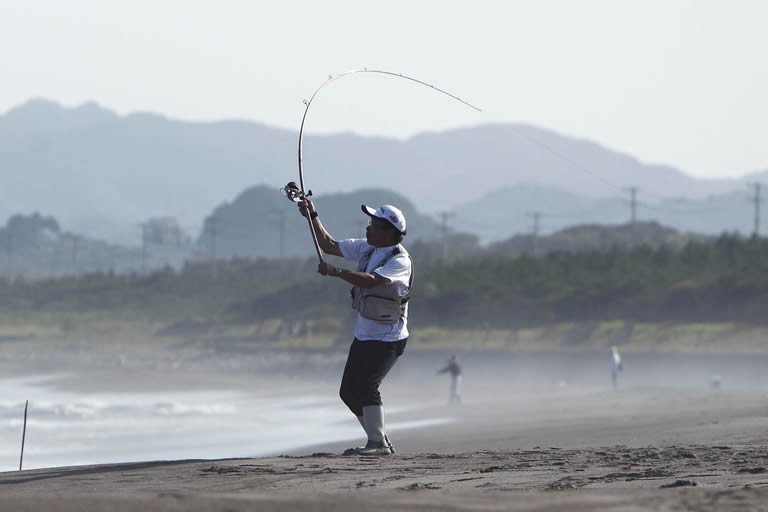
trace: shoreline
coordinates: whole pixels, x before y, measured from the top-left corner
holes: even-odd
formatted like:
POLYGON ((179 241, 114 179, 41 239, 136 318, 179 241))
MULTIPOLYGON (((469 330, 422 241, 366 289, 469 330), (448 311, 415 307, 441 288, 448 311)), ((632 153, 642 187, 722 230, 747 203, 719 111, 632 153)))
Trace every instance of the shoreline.
MULTIPOLYGON (((97 389, 131 403, 131 393, 144 398, 153 420, 169 417, 169 423, 157 423, 163 434, 187 444, 189 455, 204 455, 204 442, 217 437, 231 442, 233 457, 81 466, 64 466, 0 473, 0 509, 72 512, 76 510, 245 511, 260 507, 271 510, 521 510, 542 512, 566 510, 760 510, 768 500, 768 367, 768 354, 689 354, 624 352, 626 368, 618 392, 610 391, 608 351, 527 352, 490 349, 459 352, 465 371, 462 406, 446 406, 448 379, 435 375, 452 349, 422 350, 410 346, 381 387, 397 455, 385 458, 341 457, 342 450, 363 441, 363 431, 336 396, 346 352, 311 349, 220 351, 167 339, 146 338, 92 346, 92 341, 57 343, 42 341, 4 343, 0 366, 38 374, 50 368, 71 370, 68 377, 46 375, 49 385, 83 406, 97 389), (308 441, 302 448, 272 450, 284 456, 247 457, 257 443, 270 444, 254 435, 257 428, 278 430, 288 438, 308 441), (196 411, 206 404, 203 393, 240 392, 249 400, 219 403, 234 409, 212 424, 196 411), (315 411, 325 420, 334 438, 319 433, 301 398, 309 393, 320 398, 315 411), (180 390, 189 394, 193 415, 165 399, 180 390), (199 419, 197 439, 183 440, 174 427, 190 428, 199 419), (723 375, 721 390, 710 389, 709 376, 716 370, 723 375), (278 402, 269 414, 257 401, 262 398, 278 402), (696 486, 660 488, 680 480, 696 482, 696 486), (440 422, 420 428, 396 429, 420 421, 440 422)), ((120 416, 101 418, 138 436, 126 418, 142 424, 145 419, 116 401, 120 416)), ((124 443, 110 430, 101 445, 92 437, 82 441, 94 453, 108 453, 101 447, 124 443)), ((18 463, 19 424, 7 430, 8 457, 18 463)), ((39 425, 27 432, 28 454, 44 447, 34 437, 48 432, 39 425)), ((148 449, 148 459, 162 458, 160 449, 148 449)), ((146 430, 147 442, 165 443, 146 430)))

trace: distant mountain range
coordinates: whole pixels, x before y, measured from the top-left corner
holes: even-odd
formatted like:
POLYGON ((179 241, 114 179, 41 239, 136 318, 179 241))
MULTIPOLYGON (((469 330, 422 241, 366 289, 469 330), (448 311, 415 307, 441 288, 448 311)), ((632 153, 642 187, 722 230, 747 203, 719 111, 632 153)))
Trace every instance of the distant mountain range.
MULTIPOLYGON (((768 171, 736 179, 700 180, 668 166, 649 165, 586 140, 576 140, 534 126, 508 124, 481 126, 438 133, 424 133, 405 140, 351 135, 305 136, 305 176, 319 203, 337 193, 365 189, 388 189, 410 200, 415 211, 430 213, 455 211, 455 217, 445 216, 450 228, 478 233, 483 241, 503 239, 530 227, 527 215, 539 210, 543 229, 548 230, 579 222, 625 222, 630 217, 623 186, 638 187, 640 203, 638 218, 654 218, 678 228, 717 232, 727 229, 749 229, 750 218, 746 182, 768 179, 768 171)), ((0 116, 0 175, 2 179, 1 220, 17 213, 39 212, 53 216, 69 231, 115 243, 139 245, 141 238, 140 223, 151 217, 175 217, 192 236, 200 236, 204 218, 226 203, 257 183, 273 190, 296 177, 296 133, 246 121, 183 122, 144 112, 122 116, 91 102, 71 109, 46 100, 32 100, 0 116)))

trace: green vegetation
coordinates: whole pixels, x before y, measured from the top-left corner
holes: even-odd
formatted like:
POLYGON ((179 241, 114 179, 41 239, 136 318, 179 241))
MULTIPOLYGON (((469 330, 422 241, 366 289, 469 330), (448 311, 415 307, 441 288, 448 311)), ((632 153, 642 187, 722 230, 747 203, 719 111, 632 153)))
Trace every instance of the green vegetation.
POLYGON ((555 321, 575 321, 629 319, 656 321, 727 321, 768 322, 764 308, 768 293, 768 241, 723 235, 712 243, 690 241, 679 250, 666 246, 625 248, 617 247, 604 251, 587 251, 575 253, 553 252, 538 258, 523 256, 509 260, 498 257, 481 257, 441 267, 434 266, 421 273, 421 284, 426 309, 443 323, 476 319, 504 325, 534 325, 555 321))
MULTIPOLYGON (((565 338, 576 340, 610 336, 603 331, 619 332, 625 324, 672 322, 694 324, 729 323, 760 325, 768 323, 768 240, 724 235, 713 241, 691 241, 679 248, 645 246, 576 252, 552 252, 540 257, 525 255, 512 258, 489 249, 443 264, 434 245, 414 244, 412 249, 417 271, 411 314, 412 325, 420 329, 445 327, 504 331, 499 340, 525 339, 525 330, 554 324, 570 330, 565 338)), ((219 262, 216 279, 210 264, 189 264, 180 272, 165 270, 145 276, 121 276, 104 274, 36 281, 0 281, 0 333, 17 332, 20 325, 57 326, 60 331, 76 330, 83 325, 141 325, 170 330, 203 325, 254 326, 279 320, 313 322, 313 332, 335 333, 349 315, 348 286, 338 280, 323 278, 315 273, 316 260, 270 260, 219 262)))

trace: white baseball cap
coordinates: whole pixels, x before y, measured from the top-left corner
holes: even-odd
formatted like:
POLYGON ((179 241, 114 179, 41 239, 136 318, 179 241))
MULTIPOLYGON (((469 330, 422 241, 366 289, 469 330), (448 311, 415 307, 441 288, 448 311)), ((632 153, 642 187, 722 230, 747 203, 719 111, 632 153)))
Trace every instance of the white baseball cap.
POLYGON ((384 205, 376 209, 366 205, 362 205, 361 208, 365 214, 371 217, 376 217, 384 220, 388 222, 399 232, 404 235, 406 234, 406 220, 401 210, 391 205, 384 205))

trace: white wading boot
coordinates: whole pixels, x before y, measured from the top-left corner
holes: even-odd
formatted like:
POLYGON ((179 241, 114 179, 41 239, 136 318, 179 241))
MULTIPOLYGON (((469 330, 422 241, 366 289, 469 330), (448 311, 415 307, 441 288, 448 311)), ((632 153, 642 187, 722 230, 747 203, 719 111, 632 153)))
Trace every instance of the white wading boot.
MULTIPOLYGON (((395 448, 385 432, 384 439, 386 444, 390 450, 391 454, 395 454, 395 448)), ((365 421, 363 416, 356 416, 360 424, 365 431, 365 421)), ((348 449, 347 452, 352 451, 356 453, 361 450, 365 449, 365 446, 361 446, 353 449, 348 449)))
MULTIPOLYGON (((354 455, 358 454, 362 451, 360 450, 364 450, 368 447, 366 443, 366 446, 360 446, 352 448, 347 449, 344 451, 344 455, 354 455)), ((395 453, 394 447, 390 440, 386 434, 384 434, 384 439, 385 443, 389 449, 391 454, 395 453)), ((365 425, 365 421, 364 416, 356 416, 362 428, 367 431, 365 425)))
POLYGON ((365 455, 390 455, 395 452, 384 431, 384 411, 383 406, 365 406, 363 409, 363 424, 368 436, 368 441, 365 447, 358 449, 358 454, 365 455))

